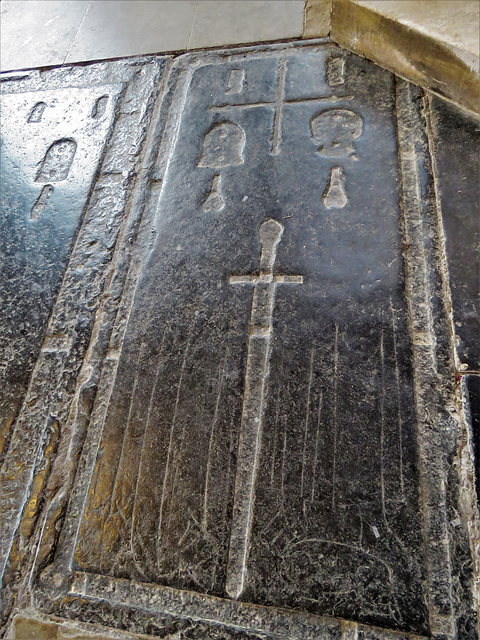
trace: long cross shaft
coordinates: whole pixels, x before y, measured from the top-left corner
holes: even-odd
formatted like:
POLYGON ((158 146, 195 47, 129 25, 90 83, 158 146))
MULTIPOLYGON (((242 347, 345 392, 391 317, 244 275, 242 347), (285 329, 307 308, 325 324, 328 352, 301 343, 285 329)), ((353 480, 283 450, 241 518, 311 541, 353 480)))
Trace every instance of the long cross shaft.
POLYGON ((273 314, 276 284, 303 284, 303 275, 273 275, 273 270, 277 248, 283 232, 283 225, 274 220, 268 220, 261 225, 259 235, 261 247, 259 275, 230 276, 230 284, 249 284, 254 286, 249 329, 249 334, 243 406, 238 453, 232 525, 227 572, 226 591, 233 598, 239 598, 244 588, 249 541, 252 523, 254 496, 262 432, 266 382, 269 370, 270 347, 273 324, 273 314))

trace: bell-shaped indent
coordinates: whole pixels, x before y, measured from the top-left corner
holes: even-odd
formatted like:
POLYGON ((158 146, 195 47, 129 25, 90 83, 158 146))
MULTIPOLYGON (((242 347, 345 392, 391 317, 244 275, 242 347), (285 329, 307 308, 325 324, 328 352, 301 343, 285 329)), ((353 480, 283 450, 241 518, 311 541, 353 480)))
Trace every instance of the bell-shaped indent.
POLYGON ((244 131, 238 124, 228 121, 217 124, 207 132, 204 138, 202 153, 198 163, 199 167, 219 168, 244 164, 244 159, 243 154, 246 138, 244 131))
POLYGON ((45 155, 39 170, 35 179, 36 182, 58 182, 66 179, 73 161, 77 145, 73 139, 62 139, 56 141, 50 146, 45 155))

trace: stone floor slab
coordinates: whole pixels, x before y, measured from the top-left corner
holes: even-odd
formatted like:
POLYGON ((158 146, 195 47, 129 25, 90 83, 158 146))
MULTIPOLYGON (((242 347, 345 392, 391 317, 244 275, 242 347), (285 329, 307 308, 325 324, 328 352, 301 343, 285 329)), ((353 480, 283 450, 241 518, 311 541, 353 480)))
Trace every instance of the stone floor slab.
POLYGON ((108 133, 114 120, 116 103, 124 86, 118 83, 89 88, 73 88, 2 95, 2 144, 1 173, 4 181, 0 238, 2 261, 0 269, 0 295, 3 303, 0 323, 2 360, 0 393, 1 425, 0 456, 7 432, 16 415, 28 377, 38 356, 55 294, 58 290, 75 234, 91 189, 108 133))
POLYGON ((454 317, 455 332, 458 337, 457 349, 462 370, 480 371, 480 214, 479 210, 480 194, 480 119, 463 112, 454 106, 435 97, 432 103, 432 120, 435 149, 436 167, 438 175, 438 192, 445 231, 446 248, 454 317))
POLYGON ((302 34, 304 4, 304 0, 273 0, 265 1, 251 0, 231 1, 220 4, 215 0, 202 0, 198 5, 188 46, 189 49, 211 47, 233 43, 246 43, 278 40, 298 37, 302 34))
POLYGON ((48 72, 48 83, 41 71, 30 72, 2 83, 3 118, 10 126, 2 128, 2 175, 5 180, 2 202, 2 244, 1 385, 0 478, 3 488, 0 493, 2 530, 0 537, 0 575, 4 569, 27 492, 37 464, 43 436, 36 440, 32 432, 58 432, 61 410, 37 414, 47 397, 32 381, 37 379, 41 387, 47 379, 58 401, 69 386, 68 377, 75 378, 89 339, 93 321, 105 283, 105 273, 122 226, 125 209, 140 168, 138 164, 161 75, 167 59, 158 58, 110 65, 91 65, 88 69, 62 68, 48 72), (27 416, 21 409, 25 394, 33 394, 27 416), (61 369, 63 373, 56 391, 51 374, 61 369), (51 317, 55 303, 63 308, 56 317, 51 317))
POLYGON ((62 64, 70 48, 74 38, 90 3, 89 0, 71 0, 67 2, 58 2, 58 0, 6 0, 1 3, 0 13, 2 26, 1 31, 0 65, 2 70, 19 69, 62 64))
POLYGON ((101 59, 186 49, 191 31, 198 2, 190 0, 180 2, 165 0, 154 2, 150 0, 138 0, 134 3, 114 0, 94 0, 89 5, 88 10, 71 46, 64 62, 75 62, 87 59, 101 59))
POLYGON ((374 65, 332 47, 321 46, 203 59, 182 69, 187 94, 177 93, 181 115, 152 226, 155 240, 143 257, 132 307, 122 311, 119 360, 106 366, 101 394, 110 398, 88 449, 92 476, 72 560, 78 569, 226 597, 422 632, 425 627, 415 434, 415 424, 399 222, 394 77, 374 65))

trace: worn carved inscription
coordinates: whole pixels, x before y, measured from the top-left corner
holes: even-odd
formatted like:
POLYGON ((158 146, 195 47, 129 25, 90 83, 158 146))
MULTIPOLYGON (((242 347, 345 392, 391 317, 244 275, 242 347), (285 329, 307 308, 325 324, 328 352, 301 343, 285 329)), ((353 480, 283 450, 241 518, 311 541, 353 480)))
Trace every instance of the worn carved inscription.
MULTIPOLYGON (((173 99, 167 136, 173 131, 156 210, 138 245, 139 270, 129 286, 115 329, 116 340, 106 361, 81 464, 58 552, 76 574, 76 593, 93 596, 93 575, 107 577, 120 591, 128 581, 152 595, 157 585, 204 595, 212 604, 234 600, 337 617, 392 629, 426 632, 426 622, 415 420, 401 248, 394 82, 390 74, 366 61, 328 46, 266 50, 261 52, 180 60, 181 81, 173 99)), ((53 182, 47 170, 62 152, 64 173, 77 156, 68 137, 49 149, 35 179, 38 190, 53 182)), ((92 113, 92 119, 105 108, 100 95, 92 113)), ((41 117, 38 105, 29 117, 41 117)))

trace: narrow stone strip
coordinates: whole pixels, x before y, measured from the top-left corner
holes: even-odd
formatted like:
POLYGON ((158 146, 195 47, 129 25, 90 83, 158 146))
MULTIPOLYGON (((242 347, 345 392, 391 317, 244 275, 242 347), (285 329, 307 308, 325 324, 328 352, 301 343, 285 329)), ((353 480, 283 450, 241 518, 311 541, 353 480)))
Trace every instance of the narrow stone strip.
POLYGON ((418 455, 427 577, 427 601, 432 636, 455 637, 455 624, 453 612, 450 557, 446 497, 447 474, 441 442, 441 432, 449 429, 441 412, 442 399, 439 393, 433 392, 441 383, 437 369, 435 326, 431 303, 432 296, 430 276, 436 265, 430 264, 426 246, 425 213, 421 195, 419 165, 422 159, 418 150, 418 142, 424 135, 420 113, 416 108, 412 94, 413 87, 408 82, 398 80, 396 88, 399 152, 403 191, 403 219, 406 247, 406 285, 413 353, 414 383, 417 418, 418 455))
POLYGON ((295 637, 304 640, 355 640, 359 636, 371 640, 427 640, 424 636, 382 629, 326 616, 319 616, 302 612, 273 607, 261 606, 158 585, 137 583, 124 579, 114 578, 82 572, 75 572, 69 596, 107 601, 113 604, 158 614, 176 616, 202 622, 220 625, 239 630, 265 635, 276 640, 290 640, 295 637))

